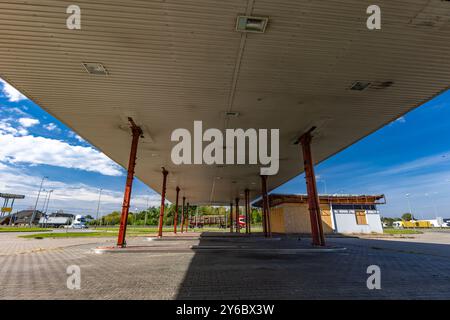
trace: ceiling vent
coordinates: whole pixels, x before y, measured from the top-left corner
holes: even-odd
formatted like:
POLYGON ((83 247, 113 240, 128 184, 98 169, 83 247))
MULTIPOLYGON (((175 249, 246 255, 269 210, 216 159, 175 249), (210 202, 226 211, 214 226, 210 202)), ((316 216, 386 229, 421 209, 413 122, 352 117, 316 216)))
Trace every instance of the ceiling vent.
POLYGON ((91 62, 85 62, 87 63, 83 63, 83 65, 85 69, 89 74, 94 75, 108 75, 108 71, 106 69, 103 65, 104 64, 91 62))
POLYGON ((359 91, 363 91, 369 88, 370 89, 384 89, 392 86, 395 83, 392 81, 375 81, 371 82, 367 81, 356 81, 350 86, 350 90, 359 91))
POLYGON ((236 111, 226 111, 222 114, 226 117, 231 118, 235 118, 239 117, 240 113, 236 111))
POLYGON ((241 32, 260 33, 264 33, 268 22, 268 18, 266 17, 262 17, 242 16, 238 16, 237 18, 236 27, 236 31, 241 32))
POLYGON ((391 81, 385 81, 383 82, 375 82, 371 83, 370 88, 371 89, 384 89, 390 87, 395 83, 391 81))
POLYGON ((366 89, 370 86, 371 82, 357 81, 351 85, 350 89, 356 91, 362 91, 366 89))
POLYGON ((450 16, 449 11, 450 1, 446 0, 430 0, 424 8, 412 19, 411 18, 410 24, 417 27, 439 29, 443 28, 446 24, 450 22, 450 16))

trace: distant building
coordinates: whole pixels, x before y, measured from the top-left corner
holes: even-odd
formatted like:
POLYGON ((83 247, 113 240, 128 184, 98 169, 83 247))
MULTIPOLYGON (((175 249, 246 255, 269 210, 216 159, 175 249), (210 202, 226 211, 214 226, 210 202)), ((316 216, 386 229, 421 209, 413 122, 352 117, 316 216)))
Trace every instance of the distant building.
MULTIPOLYGON (((379 212, 376 205, 385 204, 385 199, 384 195, 319 195, 323 229, 324 233, 383 233, 383 229, 379 212)), ((283 233, 287 234, 291 233, 310 234, 311 232, 310 216, 308 208, 307 195, 295 195, 271 194, 269 197, 270 215, 271 231, 274 233, 283 233)), ((254 204, 257 208, 262 206, 261 200, 254 204)))
POLYGON ((68 213, 64 213, 64 212, 60 210, 60 211, 53 213, 49 215, 44 215, 39 221, 39 225, 42 227, 54 227, 52 228, 62 227, 66 225, 70 225, 76 218, 76 215, 68 213))
MULTIPOLYGON (((34 210, 21 210, 23 211, 19 211, 16 213, 12 214, 12 223, 16 225, 28 225, 33 215, 34 210)), ((36 214, 32 223, 33 224, 37 225, 39 221, 39 220, 43 214, 40 210, 36 210, 36 214)))
MULTIPOLYGON (((26 197, 23 195, 5 193, 0 193, 0 198, 4 199, 3 200, 3 204, 0 208, 0 218, 3 218, 10 215, 13 210, 13 208, 15 200, 19 199, 23 199, 26 197)), ((1 221, 6 219, 0 219, 0 224, 3 222, 1 221)))

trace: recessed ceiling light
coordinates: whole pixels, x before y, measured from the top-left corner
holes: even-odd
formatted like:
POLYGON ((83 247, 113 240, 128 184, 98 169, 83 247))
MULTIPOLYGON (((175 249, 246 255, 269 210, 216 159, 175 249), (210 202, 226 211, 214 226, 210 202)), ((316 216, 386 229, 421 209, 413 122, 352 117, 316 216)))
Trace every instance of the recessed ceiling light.
POLYGON ((365 81, 356 81, 351 85, 350 89, 353 90, 358 91, 362 91, 368 88, 371 89, 383 89, 391 87, 394 83, 393 81, 371 81, 373 82, 365 81))
POLYGON ((236 31, 243 32, 264 33, 268 22, 268 18, 266 17, 262 17, 242 16, 238 16, 237 18, 236 27, 236 31))
POLYGON ((239 112, 235 111, 225 111, 224 114, 226 117, 237 117, 241 114, 239 112))
POLYGON ((358 91, 362 91, 366 89, 370 86, 371 83, 369 82, 361 81, 357 81, 353 83, 350 88, 352 90, 358 91))
POLYGON ((395 83, 391 81, 380 81, 378 82, 373 82, 370 86, 371 89, 384 89, 390 87, 395 83))
POLYGON ((104 64, 91 62, 85 62, 87 63, 83 63, 83 65, 85 69, 89 74, 96 75, 108 75, 108 71, 106 69, 103 65, 104 64))

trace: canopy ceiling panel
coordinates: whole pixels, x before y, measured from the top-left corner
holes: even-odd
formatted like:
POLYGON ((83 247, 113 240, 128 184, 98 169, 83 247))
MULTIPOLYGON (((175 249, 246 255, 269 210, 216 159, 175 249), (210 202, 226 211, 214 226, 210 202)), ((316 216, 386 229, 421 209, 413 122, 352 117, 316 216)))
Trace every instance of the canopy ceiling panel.
POLYGON ((168 199, 173 201, 177 184, 191 203, 227 204, 249 187, 253 199, 260 195, 259 166, 253 165, 174 165, 170 159, 172 130, 179 128, 193 129, 193 120, 203 120, 203 128, 270 128, 280 129, 280 172, 268 180, 270 190, 303 172, 300 147, 292 142, 312 126, 318 127, 313 140, 313 155, 317 164, 447 89, 450 81, 450 61, 448 54, 450 47, 450 2, 437 0, 377 1, 382 10, 382 30, 371 31, 366 28, 366 9, 372 2, 359 0, 337 1, 299 0, 173 0, 155 1, 81 0, 76 3, 81 9, 81 30, 69 30, 66 26, 66 8, 73 2, 50 0, 6 1, 0 2, 0 76, 122 166, 127 166, 131 137, 125 120, 130 116, 144 129, 144 137, 139 146, 136 176, 159 193, 162 181, 161 166, 169 170, 168 199), (236 18, 240 14, 270 18, 265 34, 235 32, 236 18), (100 62, 108 69, 109 76, 89 75, 82 66, 82 62, 100 62), (362 91, 349 90, 355 80, 377 84, 362 91), (238 117, 228 118, 223 115, 226 110, 240 112, 238 117))

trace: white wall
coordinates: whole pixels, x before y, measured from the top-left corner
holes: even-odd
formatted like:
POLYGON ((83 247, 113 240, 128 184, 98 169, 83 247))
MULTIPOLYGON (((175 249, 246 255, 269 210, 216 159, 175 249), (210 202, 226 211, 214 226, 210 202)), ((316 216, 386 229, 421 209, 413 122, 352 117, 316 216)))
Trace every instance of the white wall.
POLYGON ((337 209, 334 213, 336 226, 336 232, 341 233, 370 233, 374 232, 379 233, 383 233, 383 230, 380 215, 378 214, 366 214, 367 220, 368 225, 358 225, 356 222, 356 217, 353 210, 348 211, 352 213, 336 213, 337 209))

